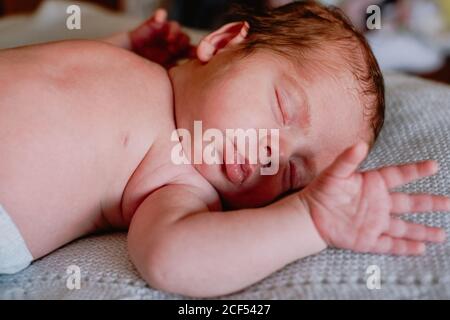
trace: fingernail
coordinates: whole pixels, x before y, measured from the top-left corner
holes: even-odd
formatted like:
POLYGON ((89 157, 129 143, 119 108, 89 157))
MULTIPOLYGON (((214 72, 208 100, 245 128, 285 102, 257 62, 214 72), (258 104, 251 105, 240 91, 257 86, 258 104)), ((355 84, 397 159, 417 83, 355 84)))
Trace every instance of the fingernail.
POLYGON ((446 232, 443 230, 442 229, 439 233, 438 237, 438 241, 441 242, 441 243, 446 241, 446 232))
POLYGON ((426 248, 425 244, 421 243, 420 243, 418 247, 418 251, 420 255, 422 255, 426 252, 426 248))
POLYGON ((155 14, 155 20, 156 22, 163 23, 167 18, 167 12, 165 10, 159 9, 158 9, 155 14))
POLYGON ((439 163, 436 161, 434 161, 434 171, 437 172, 439 171, 439 163))

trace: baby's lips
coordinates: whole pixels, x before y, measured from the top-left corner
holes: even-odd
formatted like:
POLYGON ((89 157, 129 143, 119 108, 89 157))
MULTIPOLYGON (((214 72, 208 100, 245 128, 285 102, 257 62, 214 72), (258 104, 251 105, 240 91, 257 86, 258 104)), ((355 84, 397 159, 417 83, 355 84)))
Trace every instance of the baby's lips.
POLYGON ((447 238, 447 235, 444 229, 440 229, 436 234, 433 240, 435 241, 433 242, 441 243, 445 242, 447 238))

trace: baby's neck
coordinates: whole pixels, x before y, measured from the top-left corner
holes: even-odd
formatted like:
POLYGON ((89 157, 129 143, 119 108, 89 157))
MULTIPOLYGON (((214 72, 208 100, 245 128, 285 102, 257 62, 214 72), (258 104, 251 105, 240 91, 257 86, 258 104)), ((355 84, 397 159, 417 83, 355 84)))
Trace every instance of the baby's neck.
POLYGON ((188 98, 188 90, 190 78, 189 74, 186 70, 188 62, 187 62, 182 65, 175 66, 168 71, 168 75, 170 79, 172 85, 173 101, 174 119, 175 125, 177 129, 183 128, 187 127, 183 123, 183 116, 187 110, 185 110, 183 101, 188 98))

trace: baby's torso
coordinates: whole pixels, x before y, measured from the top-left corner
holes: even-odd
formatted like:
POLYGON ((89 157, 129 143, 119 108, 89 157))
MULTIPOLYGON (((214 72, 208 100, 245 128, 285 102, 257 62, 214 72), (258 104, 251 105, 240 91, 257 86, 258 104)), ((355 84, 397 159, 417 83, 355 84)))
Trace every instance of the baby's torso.
POLYGON ((91 232, 109 227, 126 228, 135 209, 146 195, 170 181, 171 177, 187 169, 174 167, 170 161, 170 134, 174 129, 171 85, 166 72, 155 65, 145 61, 123 50, 94 42, 79 41, 52 44, 11 50, 0 53, 0 174, 0 202, 18 226, 35 258, 43 255, 69 241, 91 232))

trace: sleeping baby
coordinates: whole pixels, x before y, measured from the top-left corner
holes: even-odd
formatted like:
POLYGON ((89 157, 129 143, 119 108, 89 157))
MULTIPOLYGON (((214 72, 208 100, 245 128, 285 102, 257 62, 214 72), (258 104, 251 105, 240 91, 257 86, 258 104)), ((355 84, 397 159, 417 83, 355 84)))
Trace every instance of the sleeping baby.
POLYGON ((113 230, 128 230, 129 255, 136 268, 151 287, 194 297, 212 297, 237 291, 258 281, 294 261, 332 247, 361 252, 398 255, 419 255, 425 252, 425 243, 445 241, 443 229, 402 221, 397 215, 410 212, 450 211, 450 200, 443 196, 394 192, 390 189, 437 173, 437 163, 432 161, 388 167, 362 172, 358 169, 379 134, 384 119, 384 88, 382 74, 364 37, 356 31, 339 10, 322 6, 312 1, 302 1, 254 14, 239 13, 237 20, 206 36, 194 50, 176 23, 167 21, 165 12, 160 10, 146 23, 129 33, 116 35, 104 41, 67 41, 3 50, 0 57, 0 273, 16 273, 33 261, 82 236, 113 230), (246 143, 243 149, 227 132, 257 132, 255 144, 246 143), (248 155, 253 147, 257 149, 256 158, 248 155), (203 161, 203 155, 211 155, 214 161, 203 161), (179 58, 190 58, 177 64, 179 58))

